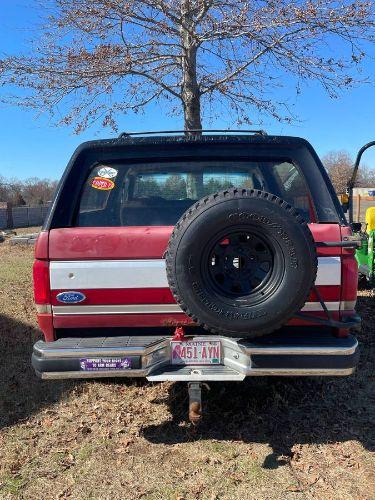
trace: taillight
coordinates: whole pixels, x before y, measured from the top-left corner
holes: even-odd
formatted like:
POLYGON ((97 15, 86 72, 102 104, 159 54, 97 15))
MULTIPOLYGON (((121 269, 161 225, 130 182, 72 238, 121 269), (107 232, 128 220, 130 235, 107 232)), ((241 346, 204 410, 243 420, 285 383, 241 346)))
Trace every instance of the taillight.
POLYGON ((38 260, 38 259, 34 261, 33 269, 34 291, 34 299, 36 304, 50 304, 50 290, 49 267, 49 262, 44 260, 38 260))

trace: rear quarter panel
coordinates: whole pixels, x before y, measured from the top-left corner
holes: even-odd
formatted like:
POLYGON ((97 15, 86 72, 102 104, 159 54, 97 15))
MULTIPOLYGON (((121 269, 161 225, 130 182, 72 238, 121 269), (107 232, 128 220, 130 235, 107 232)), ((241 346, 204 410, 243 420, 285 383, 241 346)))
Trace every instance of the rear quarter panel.
MULTIPOLYGON (((191 320, 184 314, 176 303, 169 289, 165 271, 164 255, 173 227, 144 227, 67 228, 50 230, 49 249, 52 311, 54 328, 101 327, 123 327, 142 326, 151 327, 190 324, 191 320), (70 290, 79 291, 85 295, 86 299, 78 304, 65 304, 58 301, 57 296, 61 292, 70 290)), ((343 250, 339 247, 318 248, 319 263, 316 285, 328 308, 336 318, 353 310, 356 297, 356 264, 353 251, 343 250)), ((336 224, 309 224, 316 242, 339 242, 347 230, 336 224)), ((318 300, 313 291, 303 310, 318 316, 325 315, 318 300)), ((290 324, 304 324, 304 321, 293 319, 290 324)))

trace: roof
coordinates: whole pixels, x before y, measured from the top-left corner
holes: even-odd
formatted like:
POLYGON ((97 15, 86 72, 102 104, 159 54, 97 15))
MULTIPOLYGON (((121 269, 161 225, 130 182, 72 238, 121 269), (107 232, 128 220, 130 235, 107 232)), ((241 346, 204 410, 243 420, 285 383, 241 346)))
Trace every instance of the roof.
MULTIPOLYGON (((211 159, 215 156, 228 159, 244 157, 256 153, 262 156, 293 157, 301 165, 308 180, 311 189, 316 185, 316 198, 319 199, 319 191, 323 180, 327 185, 330 193, 334 198, 334 192, 324 168, 312 147, 306 140, 298 137, 269 135, 259 131, 249 133, 244 131, 233 133, 229 131, 217 133, 208 133, 187 136, 182 132, 177 132, 172 134, 164 132, 122 135, 117 138, 91 141, 83 143, 77 148, 69 162, 57 189, 54 201, 48 218, 45 224, 45 228, 58 227, 69 227, 73 222, 82 186, 86 179, 90 168, 99 161, 124 162, 133 161, 137 162, 151 160, 169 161, 188 158, 211 159)), ((341 213, 336 197, 337 210, 341 213)))
POLYGON ((268 135, 261 131, 249 133, 233 133, 229 130, 227 134, 222 133, 218 134, 214 133, 203 133, 203 135, 186 135, 183 133, 177 133, 172 135, 168 132, 151 132, 123 133, 117 138, 96 140, 85 142, 78 147, 78 150, 97 148, 110 147, 125 145, 150 144, 203 143, 228 144, 241 143, 298 146, 312 146, 303 138, 288 136, 268 135))

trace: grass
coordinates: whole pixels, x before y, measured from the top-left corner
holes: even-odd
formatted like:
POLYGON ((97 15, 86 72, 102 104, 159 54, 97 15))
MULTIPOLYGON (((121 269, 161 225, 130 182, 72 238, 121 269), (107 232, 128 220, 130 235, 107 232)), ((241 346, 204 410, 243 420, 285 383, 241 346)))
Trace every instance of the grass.
POLYGON ((14 496, 18 495, 22 489, 24 485, 24 481, 23 478, 10 476, 4 476, 2 482, 2 489, 4 493, 7 493, 14 496))
POLYGON ((32 301, 31 272, 32 248, 3 243, 0 247, 0 299, 1 303, 0 328, 0 499, 144 499, 148 500, 281 499, 373 499, 375 495, 374 456, 372 452, 375 444, 374 373, 375 318, 374 295, 369 292, 360 292, 359 309, 364 319, 361 336, 361 363, 355 375, 341 379, 250 379, 243 383, 211 384, 211 391, 204 396, 206 419, 201 428, 194 430, 186 421, 186 388, 184 384, 153 384, 142 381, 117 380, 103 381, 41 381, 34 376, 30 363, 31 346, 39 336, 32 301))

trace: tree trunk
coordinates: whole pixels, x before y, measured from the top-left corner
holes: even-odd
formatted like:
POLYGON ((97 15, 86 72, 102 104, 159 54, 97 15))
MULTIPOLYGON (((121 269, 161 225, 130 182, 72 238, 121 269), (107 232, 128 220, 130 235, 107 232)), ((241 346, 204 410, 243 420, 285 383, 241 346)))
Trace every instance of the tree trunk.
POLYGON ((197 47, 194 35, 195 31, 194 20, 194 14, 195 12, 190 0, 184 0, 181 4, 181 17, 182 21, 180 30, 182 46, 182 75, 181 94, 183 103, 184 115, 184 131, 188 135, 190 130, 202 130, 200 100, 201 96, 199 86, 197 80, 197 47))
POLYGON ((183 101, 184 117, 184 128, 186 132, 193 130, 202 130, 200 103, 200 97, 199 93, 195 87, 194 83, 191 84, 187 82, 183 89, 182 97, 183 101))
MULTIPOLYGON (((197 80, 197 48, 196 41, 194 36, 195 32, 194 19, 195 11, 191 4, 191 0, 183 0, 181 4, 181 29, 180 27, 182 50, 182 73, 181 96, 183 104, 184 116, 184 125, 185 135, 190 135, 200 136, 202 128, 200 100, 201 96, 199 86, 197 80)), ((199 171, 193 171, 188 173, 186 181, 187 197, 194 200, 200 199, 203 195, 203 174, 199 171)))

